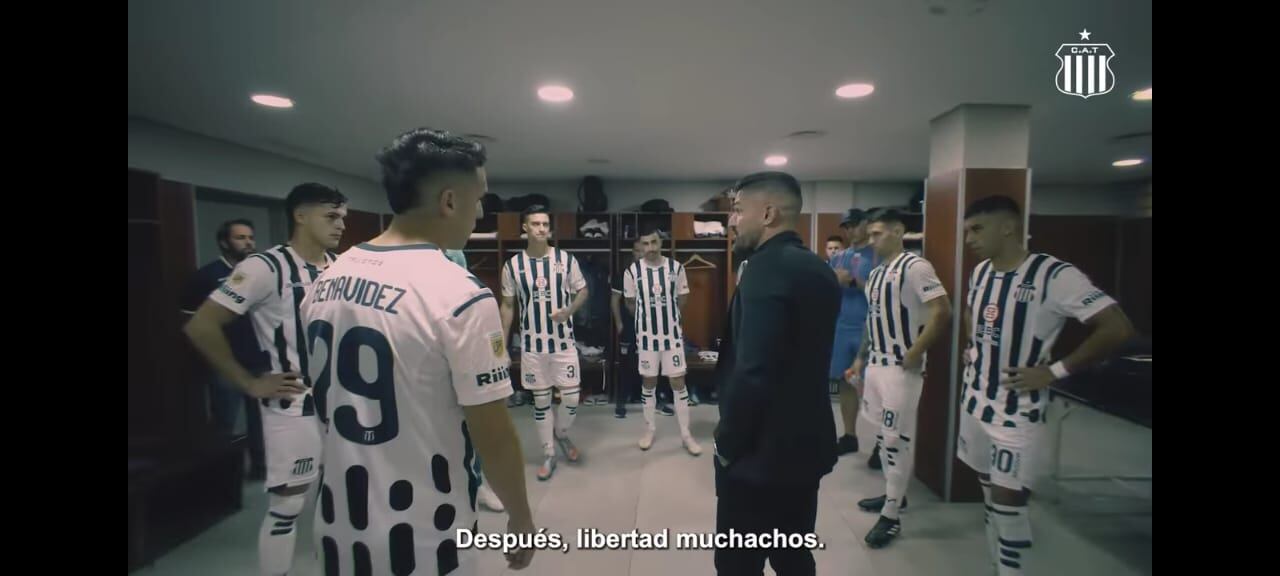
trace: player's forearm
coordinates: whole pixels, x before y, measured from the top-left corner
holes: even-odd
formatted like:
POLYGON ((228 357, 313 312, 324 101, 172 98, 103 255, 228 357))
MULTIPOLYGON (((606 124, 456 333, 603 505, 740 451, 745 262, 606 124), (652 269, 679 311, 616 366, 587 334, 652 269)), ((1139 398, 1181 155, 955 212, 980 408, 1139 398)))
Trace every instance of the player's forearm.
POLYGON ((235 384, 243 390, 247 390, 253 375, 236 360, 229 342, 221 326, 197 313, 183 328, 184 333, 206 361, 221 377, 235 384))
POLYGON ((504 339, 510 335, 512 322, 514 317, 514 307, 511 303, 504 300, 500 306, 500 317, 503 329, 503 335, 504 339))
POLYGON ((933 347, 941 338, 949 325, 951 317, 951 306, 946 296, 933 301, 941 303, 930 307, 930 317, 926 324, 925 328, 910 350, 908 354, 921 355, 933 347))
POLYGON ((615 293, 611 297, 611 303, 610 301, 612 315, 616 326, 621 326, 624 320, 621 311, 621 297, 615 293))
POLYGON ((1099 313, 1098 318, 1089 337, 1062 361, 1069 373, 1074 373, 1089 367, 1108 358, 1118 349, 1134 336, 1136 332, 1130 321, 1117 304, 1099 313))
POLYGON ((677 305, 682 318, 688 298, 688 294, 684 295, 677 296, 677 305))
POLYGON ((584 288, 576 293, 569 307, 570 316, 574 314, 585 305, 589 298, 589 294, 588 289, 584 288))
POLYGON ((871 337, 870 315, 864 326, 864 330, 859 347, 858 351, 855 358, 862 361, 865 366, 868 359, 871 337))

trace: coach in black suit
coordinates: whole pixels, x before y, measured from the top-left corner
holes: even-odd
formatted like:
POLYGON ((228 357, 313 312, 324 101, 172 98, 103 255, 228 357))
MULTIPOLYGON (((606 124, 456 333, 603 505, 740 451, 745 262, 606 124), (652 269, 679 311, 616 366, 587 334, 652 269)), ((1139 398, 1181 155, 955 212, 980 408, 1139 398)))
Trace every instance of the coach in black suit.
MULTIPOLYGON (((731 226, 736 229, 734 252, 750 255, 742 268, 731 306, 728 345, 723 345, 717 371, 721 388, 716 443, 717 532, 806 534, 814 531, 820 478, 831 471, 836 461, 835 427, 827 378, 836 320, 840 309, 840 289, 833 271, 815 254, 806 249, 795 229, 802 205, 801 187, 794 177, 779 171, 749 175, 736 183, 731 226)), ((719 574, 761 574, 766 558, 779 576, 814 574, 815 566, 811 550, 775 548, 717 548, 714 558, 719 574)))

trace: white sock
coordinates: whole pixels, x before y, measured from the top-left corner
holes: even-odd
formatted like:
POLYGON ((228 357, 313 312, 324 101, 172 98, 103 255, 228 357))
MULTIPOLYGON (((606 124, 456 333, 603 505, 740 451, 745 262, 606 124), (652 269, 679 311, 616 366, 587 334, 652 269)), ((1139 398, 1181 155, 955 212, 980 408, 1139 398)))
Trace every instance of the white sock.
POLYGON ((673 390, 673 398, 674 410, 676 415, 682 438, 690 436, 689 425, 689 393, 687 388, 682 389, 673 390))
POLYGON ((551 456, 555 454, 553 439, 554 412, 550 410, 552 402, 552 393, 550 389, 533 391, 535 425, 544 449, 544 455, 551 456))
POLYGON ((564 437, 573 424, 579 404, 580 396, 580 387, 561 389, 561 402, 558 415, 555 422, 557 434, 562 437, 564 437))
POLYGON ((269 509, 261 527, 258 541, 260 569, 262 574, 271 576, 285 574, 291 569, 296 540, 296 525, 305 503, 305 494, 281 495, 269 493, 269 509))
POLYGON ((655 389, 651 388, 642 388, 642 397, 644 405, 643 412, 645 421, 648 428, 653 431, 656 427, 654 420, 656 408, 656 404, 655 389))
POLYGON ((993 504, 993 516, 997 524, 999 536, 999 547, 998 572, 1000 576, 1022 576, 1023 567, 1027 562, 1032 551, 1032 538, 1027 506, 1006 506, 999 504, 993 504))
POLYGON ((999 541, 998 528, 994 519, 993 508, 993 503, 991 493, 991 485, 989 481, 980 480, 984 497, 984 505, 985 509, 984 520, 986 534, 988 542, 989 556, 993 566, 999 565, 999 541))
POLYGON ((882 516, 892 519, 898 519, 901 504, 906 495, 907 489, 911 478, 913 459, 910 439, 896 432, 885 431, 882 457, 886 482, 886 502, 881 512, 882 516))

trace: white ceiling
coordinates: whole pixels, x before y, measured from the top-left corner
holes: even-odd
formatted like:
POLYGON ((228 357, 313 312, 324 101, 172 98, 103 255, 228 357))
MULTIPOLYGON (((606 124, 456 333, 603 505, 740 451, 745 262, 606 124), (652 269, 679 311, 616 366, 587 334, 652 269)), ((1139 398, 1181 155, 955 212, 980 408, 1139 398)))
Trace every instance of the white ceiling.
POLYGON ((369 178, 377 178, 373 154, 404 128, 428 126, 492 136, 490 174, 494 180, 564 179, 594 172, 609 177, 689 180, 733 178, 763 168, 764 155, 780 151, 792 157, 787 169, 803 179, 918 180, 928 175, 929 120, 961 103, 1007 103, 1032 105, 1032 166, 1038 183, 1102 183, 1150 178, 1150 166, 1121 171, 1109 165, 1115 158, 1151 155, 1152 104, 1132 102, 1128 93, 1152 85, 1152 0, 753 0, 620 0, 392 1, 131 0, 129 4, 129 114, 369 178), (1083 28, 1115 51, 1116 91, 1087 101, 1056 92, 1057 46, 1077 41, 1083 28), (535 87, 551 80, 571 85, 578 97, 566 106, 550 106, 536 99, 535 87), (865 101, 839 101, 832 95, 837 85, 858 79, 876 83, 877 92, 865 101), (267 110, 248 102, 253 92, 275 92, 297 100, 292 111, 267 110), (787 140, 786 135, 803 129, 828 132, 817 140, 787 140), (610 164, 589 164, 589 158, 607 158, 610 164))

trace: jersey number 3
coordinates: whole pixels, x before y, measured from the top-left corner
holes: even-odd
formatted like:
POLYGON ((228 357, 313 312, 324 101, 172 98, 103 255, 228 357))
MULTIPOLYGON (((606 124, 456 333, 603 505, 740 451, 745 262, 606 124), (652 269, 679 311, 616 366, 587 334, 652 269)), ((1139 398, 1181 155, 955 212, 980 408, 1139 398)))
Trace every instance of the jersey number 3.
POLYGON ((333 409, 332 424, 343 438, 351 442, 364 445, 378 445, 398 437, 399 429, 394 384, 393 356, 389 342, 383 334, 376 330, 360 326, 350 328, 342 337, 335 352, 334 343, 335 337, 333 325, 323 320, 318 320, 310 324, 307 331, 311 373, 318 416, 323 423, 330 424, 327 392, 336 373, 336 381, 347 393, 377 401, 380 407, 381 421, 370 428, 361 424, 354 407, 346 405, 333 409), (377 376, 373 381, 365 381, 361 368, 362 356, 374 364, 372 372, 377 376), (317 344, 323 342, 323 360, 320 356, 317 344), (361 355, 366 347, 372 354, 361 355))

